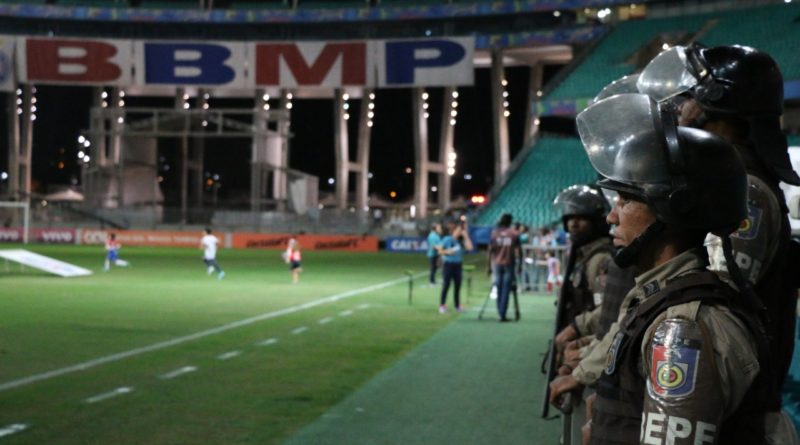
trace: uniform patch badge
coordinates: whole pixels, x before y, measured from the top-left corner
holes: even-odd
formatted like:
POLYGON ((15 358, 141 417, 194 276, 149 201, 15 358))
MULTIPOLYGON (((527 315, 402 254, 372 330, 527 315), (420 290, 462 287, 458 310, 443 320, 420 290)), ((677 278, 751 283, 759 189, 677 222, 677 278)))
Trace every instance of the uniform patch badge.
POLYGON ((615 336, 609 349, 607 354, 606 363, 605 374, 611 375, 615 372, 618 353, 624 336, 622 332, 618 332, 615 336))
POLYGON ((649 297, 654 294, 660 291, 660 287, 657 281, 653 281, 646 283, 643 287, 643 289, 646 297, 649 297))
POLYGON ((661 344, 654 344, 652 351, 652 358, 650 376, 648 380, 648 389, 653 396, 663 398, 683 397, 694 393, 700 350, 685 345, 681 345, 669 347, 661 344))
POLYGON ((744 220, 743 220, 738 229, 732 236, 740 239, 751 240, 756 238, 761 221, 763 213, 762 209, 751 204, 748 204, 748 217, 744 220))

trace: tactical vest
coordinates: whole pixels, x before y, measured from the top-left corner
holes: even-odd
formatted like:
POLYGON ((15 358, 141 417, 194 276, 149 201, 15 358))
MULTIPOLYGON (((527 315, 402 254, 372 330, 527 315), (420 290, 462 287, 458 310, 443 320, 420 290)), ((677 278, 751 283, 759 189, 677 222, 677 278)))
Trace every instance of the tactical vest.
POLYGON ((777 383, 773 387, 767 399, 769 411, 776 411, 781 409, 782 401, 782 388, 790 367, 794 350, 797 295, 798 283, 792 281, 797 279, 798 274, 789 272, 789 267, 796 267, 800 258, 791 258, 800 255, 793 247, 784 196, 779 187, 768 184, 772 192, 776 197, 782 208, 780 233, 774 235, 778 237, 778 248, 764 275, 754 287, 755 292, 759 297, 766 308, 769 321, 767 328, 770 336, 770 352, 774 360, 774 378, 777 383))
POLYGON ((635 279, 638 269, 635 265, 625 268, 621 268, 612 261, 609 265, 606 281, 603 300, 597 332, 595 332, 595 336, 599 339, 603 338, 610 328, 612 324, 618 320, 621 305, 625 297, 635 285, 635 279))
POLYGON ((581 313, 595 309, 594 296, 589 286, 589 280, 586 274, 586 265, 591 258, 597 254, 605 252, 610 254, 614 254, 614 249, 613 244, 609 243, 600 243, 586 253, 585 257, 579 262, 573 260, 577 254, 578 248, 573 246, 570 255, 570 261, 562 290, 562 296, 567 304, 567 315, 566 320, 572 320, 581 313))
MULTIPOLYGON (((621 323, 619 332, 611 346, 607 367, 597 384, 597 396, 593 410, 591 445, 627 445, 640 443, 640 432, 646 385, 645 379, 638 370, 640 346, 646 331, 659 316, 670 307, 699 300, 705 305, 727 306, 748 328, 755 337, 759 346, 759 363, 766 363, 767 346, 760 322, 737 303, 737 295, 711 272, 705 271, 676 278, 661 290, 631 309, 621 323)), ((763 368, 751 386, 734 414, 722 423, 717 443, 727 445, 761 445, 764 440, 765 389, 769 386, 765 379, 769 374, 763 368)))

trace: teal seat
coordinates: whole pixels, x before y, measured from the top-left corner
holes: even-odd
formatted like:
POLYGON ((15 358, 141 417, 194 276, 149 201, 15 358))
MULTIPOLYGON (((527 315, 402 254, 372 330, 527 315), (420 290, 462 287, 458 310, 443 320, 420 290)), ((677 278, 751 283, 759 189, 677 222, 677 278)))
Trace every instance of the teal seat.
POLYGON ((531 227, 539 227, 557 222, 560 217, 552 208, 552 201, 559 191, 573 184, 594 182, 597 177, 586 156, 580 140, 576 138, 542 137, 527 155, 513 175, 496 196, 493 196, 478 218, 475 224, 490 226, 495 224, 503 213, 512 213, 514 219, 531 227))

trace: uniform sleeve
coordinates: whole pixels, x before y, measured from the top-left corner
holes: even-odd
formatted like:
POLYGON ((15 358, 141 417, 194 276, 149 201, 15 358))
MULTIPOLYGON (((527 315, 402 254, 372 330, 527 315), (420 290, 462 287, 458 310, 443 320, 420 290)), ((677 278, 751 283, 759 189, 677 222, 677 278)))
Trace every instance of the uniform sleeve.
POLYGON ((777 251, 783 214, 776 197, 765 183, 756 177, 748 175, 748 217, 731 237, 732 245, 737 264, 745 277, 752 283, 756 283, 763 277, 770 265, 777 251))
POLYGON ((619 331, 618 322, 612 324, 608 333, 601 339, 597 342, 588 346, 586 351, 581 354, 585 356, 573 371, 571 375, 580 383, 584 385, 593 385, 599 378, 607 365, 608 357, 608 353, 615 335, 619 331))
POLYGON ((574 323, 581 336, 594 334, 598 329, 601 316, 602 304, 589 311, 583 312, 575 317, 574 323))
POLYGON ((646 335, 642 345, 643 354, 642 369, 646 383, 642 417, 641 443, 651 445, 687 443, 694 444, 717 444, 718 430, 725 418, 735 410, 758 371, 758 364, 754 354, 749 354, 752 359, 743 369, 742 356, 747 356, 748 339, 726 320, 715 316, 711 321, 698 316, 698 321, 682 318, 669 318, 658 321, 652 335, 646 335), (729 343, 738 337, 738 345, 729 343), (719 331, 727 328, 733 331, 719 331))
MULTIPOLYGON (((586 263, 586 276, 589 288, 594 294, 599 294, 599 301, 602 301, 602 295, 605 289, 605 278, 607 274, 609 262, 612 260, 611 254, 606 252, 601 252, 592 256, 586 263)), ((599 304, 597 297, 595 303, 599 304)))

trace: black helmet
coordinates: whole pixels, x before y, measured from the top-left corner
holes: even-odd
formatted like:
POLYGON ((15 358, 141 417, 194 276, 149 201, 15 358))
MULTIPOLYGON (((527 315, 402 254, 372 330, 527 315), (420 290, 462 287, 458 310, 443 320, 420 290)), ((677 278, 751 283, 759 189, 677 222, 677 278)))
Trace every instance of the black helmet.
POLYGON ((708 231, 723 236, 733 232, 747 216, 747 180, 745 171, 740 159, 733 147, 721 138, 702 130, 677 126, 674 111, 642 94, 622 94, 605 99, 589 107, 577 116, 578 131, 593 167, 604 179, 597 183, 602 187, 631 194, 647 203, 660 222, 686 229, 708 231))
POLYGON ((591 219, 600 217, 604 218, 611 209, 603 193, 598 190, 587 185, 572 185, 559 193, 553 202, 554 208, 562 214, 562 221, 566 222, 566 218, 577 216, 587 217, 591 219))
POLYGON ((787 151, 787 142, 781 130, 779 118, 783 111, 783 79, 777 63, 767 54, 750 47, 736 45, 707 48, 698 44, 693 44, 688 47, 674 47, 661 53, 649 63, 642 72, 637 83, 639 91, 661 101, 685 92, 691 96, 705 112, 714 114, 733 115, 748 121, 750 128, 750 138, 757 154, 773 171, 778 178, 788 183, 800 185, 800 177, 792 170, 787 151))

